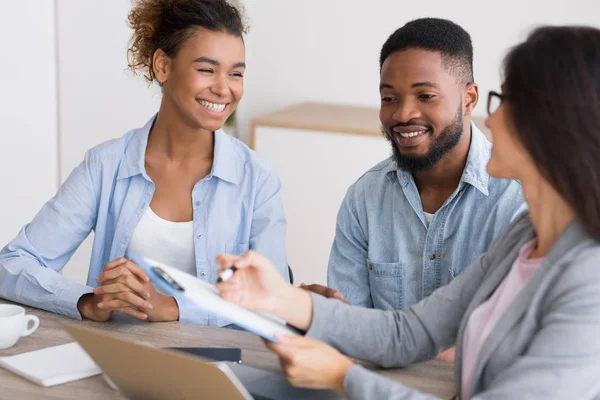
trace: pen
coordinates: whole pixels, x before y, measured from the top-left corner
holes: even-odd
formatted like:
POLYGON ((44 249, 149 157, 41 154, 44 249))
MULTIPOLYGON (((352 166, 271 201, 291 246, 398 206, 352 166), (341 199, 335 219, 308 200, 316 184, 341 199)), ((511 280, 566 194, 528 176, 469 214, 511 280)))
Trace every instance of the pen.
POLYGON ((221 273, 217 279, 216 283, 220 283, 225 282, 232 278, 234 274, 237 269, 235 266, 231 266, 233 267, 228 268, 221 273))

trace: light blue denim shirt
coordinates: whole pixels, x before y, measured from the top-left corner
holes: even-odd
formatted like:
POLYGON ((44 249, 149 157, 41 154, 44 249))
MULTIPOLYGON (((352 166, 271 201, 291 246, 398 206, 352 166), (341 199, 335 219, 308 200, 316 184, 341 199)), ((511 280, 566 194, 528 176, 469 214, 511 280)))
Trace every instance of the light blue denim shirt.
MULTIPOLYGON (((145 153, 149 132, 155 116, 144 127, 130 131, 120 138, 106 142, 88 151, 83 162, 72 172, 57 193, 0 253, 0 297, 75 318, 82 318, 76 307, 78 299, 98 285, 95 280, 107 262, 123 256, 136 227, 151 201, 155 187, 145 170, 145 153), (95 233, 86 286, 69 280, 59 273, 91 230, 95 233)), ((218 267, 214 258, 221 253, 242 254, 250 248, 271 259, 287 281, 288 278, 285 239, 286 224, 280 194, 280 180, 271 167, 244 144, 219 130, 214 133, 214 159, 212 169, 208 176, 196 183, 192 191, 193 218, 197 277, 214 284, 218 267)), ((225 325, 229 322, 182 302, 179 307, 181 321, 217 326, 225 325)))
POLYGON ((448 283, 480 255, 486 252, 488 247, 516 216, 526 209, 520 183, 516 181, 491 178, 485 170, 490 156, 491 145, 473 123, 472 138, 465 168, 458 187, 434 215, 430 225, 425 218, 419 193, 411 173, 400 170, 391 158, 380 163, 367 172, 349 188, 338 214, 336 233, 330 257, 328 272, 328 285, 342 293, 351 304, 380 309, 407 309, 429 295, 436 289, 448 283))

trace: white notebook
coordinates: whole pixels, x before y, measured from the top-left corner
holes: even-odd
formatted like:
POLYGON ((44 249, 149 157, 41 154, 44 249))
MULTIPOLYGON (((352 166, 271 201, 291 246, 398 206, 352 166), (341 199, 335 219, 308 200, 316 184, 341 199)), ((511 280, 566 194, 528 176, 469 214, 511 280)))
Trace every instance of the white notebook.
POLYGON ((55 346, 39 350, 28 352, 13 356, 4 357, 0 357, 0 366, 37 384, 46 387, 62 384, 96 375, 102 372, 85 351, 80 346, 77 342, 74 342, 63 345, 55 346))

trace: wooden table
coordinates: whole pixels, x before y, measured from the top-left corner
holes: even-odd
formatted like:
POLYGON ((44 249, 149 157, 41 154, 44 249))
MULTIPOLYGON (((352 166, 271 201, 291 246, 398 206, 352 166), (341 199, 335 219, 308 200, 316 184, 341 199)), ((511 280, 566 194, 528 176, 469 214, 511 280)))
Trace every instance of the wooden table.
MULTIPOLYGON (((242 349, 242 357, 245 364, 271 370, 279 370, 278 360, 255 334, 240 331, 174 322, 170 323, 150 323, 137 320, 120 314, 112 320, 104 323, 88 321, 77 322, 89 327, 105 330, 130 340, 149 343, 157 347, 175 346, 180 347, 238 347, 242 349)), ((97 376, 49 388, 42 388, 0 367, 0 399, 17 399, 21 400, 36 399, 125 399, 122 395, 108 387, 101 376, 97 376)), ((418 389, 447 399, 453 396, 455 392, 453 381, 453 369, 451 365, 433 361, 401 369, 391 369, 380 372, 385 375, 418 389)), ((71 342, 70 336, 60 327, 59 322, 65 320, 74 321, 68 318, 26 306, 26 313, 38 316, 40 320, 40 325, 36 332, 30 336, 21 338, 16 345, 8 349, 0 350, 0 356, 9 356, 71 342)), ((0 304, 12 304, 1 299, 0 304)))

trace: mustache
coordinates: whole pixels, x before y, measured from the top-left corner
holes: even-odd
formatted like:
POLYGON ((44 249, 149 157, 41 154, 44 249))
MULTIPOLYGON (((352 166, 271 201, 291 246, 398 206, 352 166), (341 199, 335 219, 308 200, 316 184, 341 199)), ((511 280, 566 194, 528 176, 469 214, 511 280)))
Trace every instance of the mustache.
POLYGON ((416 120, 411 120, 407 122, 399 122, 390 127, 390 131, 398 127, 404 127, 415 126, 422 127, 426 129, 431 129, 431 126, 425 122, 420 121, 416 120))
POLYGON ((393 125, 388 129, 383 125, 380 126, 380 128, 381 132, 385 135, 391 136, 391 132, 396 128, 399 127, 403 127, 414 126, 421 127, 425 129, 430 130, 432 129, 432 126, 422 121, 415 120, 411 120, 407 122, 399 122, 393 125))

